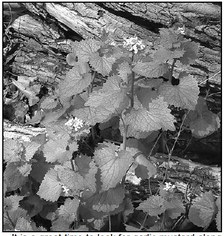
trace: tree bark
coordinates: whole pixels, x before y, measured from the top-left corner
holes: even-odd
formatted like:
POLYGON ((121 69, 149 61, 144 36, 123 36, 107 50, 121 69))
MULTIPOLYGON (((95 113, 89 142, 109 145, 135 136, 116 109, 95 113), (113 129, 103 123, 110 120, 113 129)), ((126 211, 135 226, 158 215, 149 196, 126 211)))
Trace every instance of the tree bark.
MULTIPOLYGON (((204 81, 207 79, 212 83, 220 85, 221 79, 221 5, 210 3, 98 3, 24 3, 24 5, 33 16, 24 15, 16 19, 12 26, 18 36, 22 34, 25 38, 22 40, 24 44, 19 51, 27 50, 27 46, 38 52, 33 61, 37 62, 43 59, 44 55, 40 55, 39 51, 44 51, 50 57, 45 59, 45 63, 49 65, 40 70, 44 74, 43 77, 51 77, 55 78, 60 77, 54 67, 64 66, 65 54, 69 52, 71 40, 74 40, 91 37, 99 37, 103 28, 113 33, 113 35, 121 38, 136 34, 140 38, 149 40, 155 40, 158 36, 159 28, 171 26, 175 18, 181 18, 186 27, 186 37, 200 43, 199 57, 194 64, 190 67, 188 72, 196 77, 201 86, 205 85, 204 81), (35 46, 29 41, 35 42, 35 46), (54 53, 52 58, 52 51, 58 53, 54 53)), ((30 72, 30 67, 26 64, 33 65, 29 60, 21 65, 21 60, 13 65, 14 72, 25 73, 30 72), (19 67, 25 67, 24 69, 19 67)), ((58 68, 64 74, 64 68, 58 68)), ((37 71, 32 73, 40 74, 37 71)))

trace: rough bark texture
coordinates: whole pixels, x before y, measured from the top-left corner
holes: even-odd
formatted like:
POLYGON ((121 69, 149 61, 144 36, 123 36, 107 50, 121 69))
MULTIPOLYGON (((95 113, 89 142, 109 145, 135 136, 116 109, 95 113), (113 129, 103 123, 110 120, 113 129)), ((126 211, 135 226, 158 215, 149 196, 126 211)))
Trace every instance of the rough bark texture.
POLYGON ((11 124, 10 122, 4 121, 4 138, 9 139, 20 140, 26 142, 26 141, 29 142, 35 137, 39 135, 46 134, 46 129, 44 128, 35 128, 31 126, 21 126, 17 124, 16 125, 11 124))
POLYGON ((168 156, 166 155, 157 153, 153 158, 152 162, 156 163, 157 167, 157 175, 149 180, 143 180, 140 186, 127 183, 127 187, 132 193, 134 198, 138 198, 145 197, 152 194, 156 194, 158 190, 159 184, 165 180, 166 178, 166 182, 170 182, 177 186, 185 186, 192 194, 197 196, 203 188, 203 191, 208 191, 212 190, 213 194, 217 197, 221 192, 221 167, 216 167, 208 166, 198 163, 193 162, 189 160, 182 159, 174 156, 168 162, 168 156))
POLYGON ((153 40, 158 37, 159 28, 171 26, 174 19, 177 17, 182 20, 186 27, 186 37, 200 43, 199 57, 188 71, 196 77, 203 87, 202 82, 209 78, 210 82, 220 85, 221 77, 221 6, 216 4, 208 3, 98 3, 24 3, 24 5, 33 16, 24 15, 16 19, 16 21, 11 25, 20 39, 20 50, 17 51, 16 62, 13 66, 14 73, 21 73, 34 74, 49 79, 60 77, 65 72, 64 68, 59 68, 64 66, 65 54, 69 52, 70 40, 80 40, 81 38, 98 37, 103 29, 113 32, 114 36, 122 37, 136 34, 138 36, 143 39, 153 40), (27 60, 21 63, 21 54, 25 51, 27 60))

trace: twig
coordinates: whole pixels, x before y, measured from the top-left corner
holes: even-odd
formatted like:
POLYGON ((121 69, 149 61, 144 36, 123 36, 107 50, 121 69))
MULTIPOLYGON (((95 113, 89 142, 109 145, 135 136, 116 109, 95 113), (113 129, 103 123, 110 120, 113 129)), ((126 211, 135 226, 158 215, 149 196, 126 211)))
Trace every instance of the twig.
POLYGON ((94 152, 94 150, 83 138, 83 141, 92 152, 94 152))
POLYGON ((193 137, 192 135, 188 142, 186 146, 182 152, 184 155, 185 150, 186 151, 190 144, 193 138, 193 137))
MULTIPOLYGON (((10 4, 11 3, 7 3, 9 8, 10 14, 10 20, 7 27, 9 27, 10 24, 11 26, 12 20, 12 10, 10 4)), ((4 12, 3 11, 3 13, 4 13, 4 12)))
POLYGON ((140 227, 140 232, 144 227, 144 225, 148 216, 148 214, 147 212, 144 218, 143 222, 140 227))
POLYGON ((215 92, 217 93, 212 93, 207 96, 207 98, 214 95, 221 94, 221 92, 215 92))
POLYGON ((210 80, 220 73, 222 72, 220 71, 218 71, 218 72, 214 74, 214 75, 209 78, 207 78, 207 79, 203 81, 198 84, 199 86, 203 84, 209 80, 210 80))
POLYGON ((148 158, 151 156, 152 152, 154 149, 160 138, 162 134, 162 131, 158 136, 156 141, 153 146, 148 156, 148 158))
POLYGON ((176 137, 173 145, 171 149, 168 154, 168 166, 167 164, 166 169, 163 181, 162 181, 164 184, 165 179, 166 181, 167 175, 169 164, 172 154, 177 142, 181 132, 182 132, 182 128, 185 120, 189 112, 189 109, 185 115, 184 115, 180 128, 176 137))
POLYGON ((167 151, 167 153, 171 152, 169 150, 169 148, 167 144, 168 143, 165 144, 167 151))
POLYGON ((179 223, 180 222, 185 218, 185 215, 182 215, 175 223, 172 228, 171 231, 173 231, 179 223))

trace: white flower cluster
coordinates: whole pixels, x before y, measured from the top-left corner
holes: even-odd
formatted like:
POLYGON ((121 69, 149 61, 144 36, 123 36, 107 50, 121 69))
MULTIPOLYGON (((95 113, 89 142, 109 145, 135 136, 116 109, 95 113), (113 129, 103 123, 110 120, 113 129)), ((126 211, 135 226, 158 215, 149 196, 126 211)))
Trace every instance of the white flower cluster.
POLYGON ((167 185, 163 188, 163 190, 170 191, 172 192, 173 190, 176 186, 171 184, 170 182, 166 182, 165 184, 167 185))
POLYGON ((181 26, 183 27, 178 27, 176 31, 176 32, 181 34, 184 35, 185 33, 185 26, 181 26))
POLYGON ((69 188, 68 188, 64 185, 62 185, 62 191, 64 192, 65 196, 69 196, 69 188))
POLYGON ((130 51, 134 51, 135 55, 138 51, 138 50, 142 50, 146 47, 145 46, 142 41, 141 39, 140 41, 136 35, 135 37, 127 38, 124 39, 123 47, 128 49, 130 51))
POLYGON ((74 127, 75 131, 77 131, 81 128, 84 126, 82 125, 84 125, 82 120, 77 118, 77 117, 73 118, 70 118, 65 124, 69 129, 73 129, 74 127))
POLYGON ((94 227, 96 230, 100 230, 104 225, 105 224, 104 219, 98 219, 94 220, 94 227))

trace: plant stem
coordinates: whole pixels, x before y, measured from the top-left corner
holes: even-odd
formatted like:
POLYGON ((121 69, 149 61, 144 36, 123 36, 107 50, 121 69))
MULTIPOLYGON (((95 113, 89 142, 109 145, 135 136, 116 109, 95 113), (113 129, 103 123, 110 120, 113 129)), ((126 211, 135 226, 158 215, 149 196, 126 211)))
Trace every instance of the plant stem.
POLYGON ((176 57, 173 61, 171 69, 171 72, 169 78, 170 83, 173 75, 173 73, 175 64, 177 60, 176 57))
POLYGON ((169 156, 171 156, 173 152, 175 146, 177 142, 181 132, 182 132, 182 128, 185 120, 189 112, 189 110, 184 116, 179 130, 178 133, 177 138, 176 136, 175 141, 169 154, 169 156))
POLYGON ((109 227, 109 231, 110 233, 112 229, 111 224, 111 217, 109 213, 108 215, 109 227))
POLYGON ((92 152, 94 152, 94 150, 84 139, 83 141, 92 152))
POLYGON ((149 191, 149 195, 152 196, 152 191, 151 187, 150 178, 149 179, 148 185, 149 191))
POLYGON ((165 211, 162 215, 162 221, 160 226, 160 230, 164 231, 165 221, 165 211))
POLYGON ((91 93, 93 89, 93 83, 95 78, 96 72, 95 70, 92 75, 92 81, 89 87, 88 93, 91 93))
POLYGON ((148 156, 148 160, 152 154, 153 151, 160 138, 162 134, 162 131, 158 136, 155 143, 154 144, 148 156))
MULTIPOLYGON (((78 206, 76 213, 76 223, 77 225, 76 226, 78 227, 80 223, 79 209, 79 208, 78 206)), ((74 220, 75 222, 75 219, 74 220)))
POLYGON ((173 231, 180 222, 183 221, 184 217, 185 219, 185 215, 182 215, 175 223, 172 228, 171 230, 173 231))
POLYGON ((121 119, 123 124, 124 132, 122 146, 123 144, 123 150, 126 150, 126 143, 127 135, 128 127, 125 123, 124 118, 123 120, 122 113, 120 117, 121 119))
POLYGON ((72 170, 75 171, 75 169, 74 164, 72 159, 70 160, 71 162, 72 170))
POLYGON ((132 70, 131 84, 131 108, 135 107, 134 106, 134 82, 135 74, 132 70))
POLYGON ((145 223, 148 216, 148 214, 147 212, 144 218, 143 222, 140 227, 140 232, 144 226, 145 223))
POLYGON ((6 216, 7 214, 8 219, 15 230, 15 225, 9 215, 8 211, 6 211, 6 216))
POLYGON ((128 127, 125 123, 124 127, 124 131, 123 142, 123 150, 126 150, 126 146, 127 134, 128 127))
MULTIPOLYGON (((131 108, 135 107, 134 106, 134 87, 135 77, 135 73, 132 69, 131 82, 131 108)), ((134 59, 134 51, 132 51, 132 63, 134 59)))

